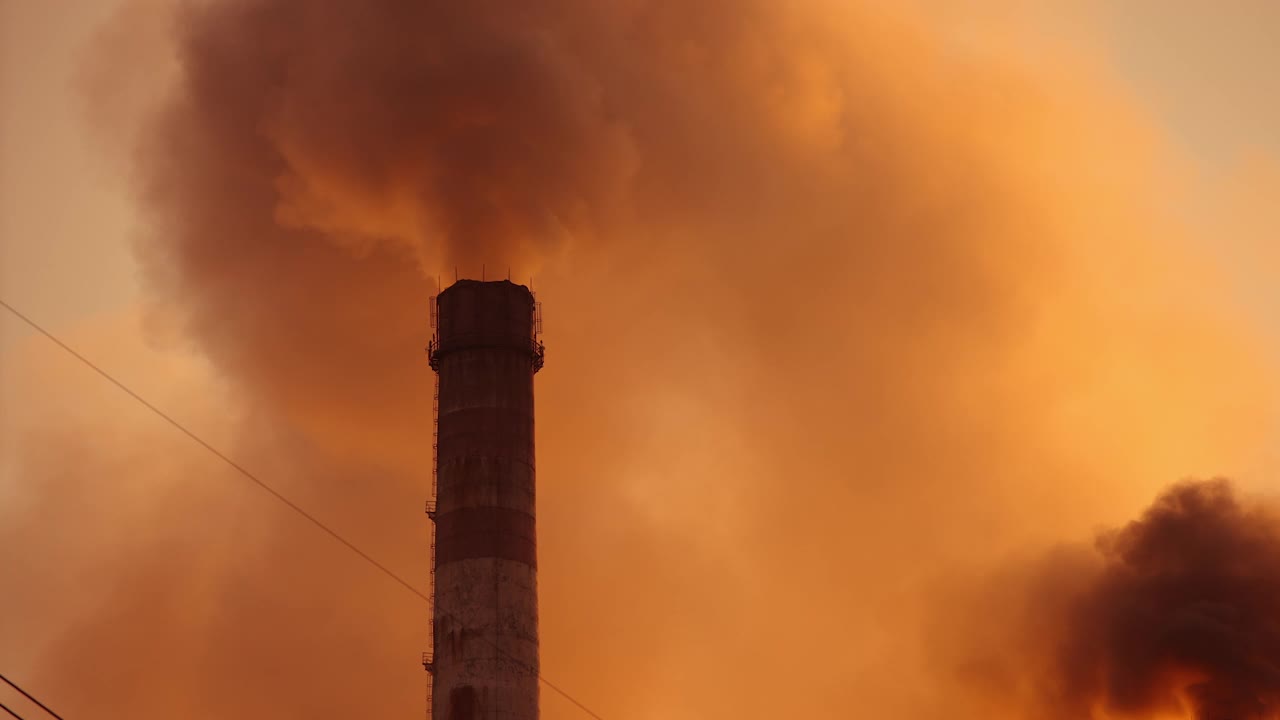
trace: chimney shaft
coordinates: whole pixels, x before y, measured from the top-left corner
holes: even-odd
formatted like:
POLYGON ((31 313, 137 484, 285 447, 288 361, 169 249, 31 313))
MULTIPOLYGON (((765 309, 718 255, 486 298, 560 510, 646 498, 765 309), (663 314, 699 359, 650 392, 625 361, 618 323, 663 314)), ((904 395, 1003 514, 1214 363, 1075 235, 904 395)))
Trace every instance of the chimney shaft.
POLYGON ((488 282, 461 280, 439 294, 437 301, 437 332, 430 349, 431 365, 439 374, 433 634, 432 717, 436 720, 536 720, 539 715, 539 666, 536 574, 533 374, 542 366, 542 349, 536 338, 535 301, 529 289, 508 281, 488 282))

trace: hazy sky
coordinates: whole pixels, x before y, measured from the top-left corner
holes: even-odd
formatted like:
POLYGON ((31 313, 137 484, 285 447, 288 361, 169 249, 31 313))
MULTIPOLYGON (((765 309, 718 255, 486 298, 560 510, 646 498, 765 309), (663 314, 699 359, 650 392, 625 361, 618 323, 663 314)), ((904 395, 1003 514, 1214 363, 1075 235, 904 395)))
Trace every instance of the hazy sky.
MULTIPOLYGON (((5 0, 0 5, 0 83, 5 101, 0 106, 0 150, 3 190, 0 196, 0 283, 9 299, 59 327, 69 328, 98 312, 128 304, 134 297, 134 275, 128 242, 133 220, 125 184, 84 122, 89 110, 83 92, 87 44, 115 6, 108 0, 5 0)), ((1280 6, 1266 0, 1237 0, 1222 3, 1150 0, 1115 3, 1058 3, 1027 11, 1027 4, 974 11, 949 10, 958 28, 1027 13, 1038 30, 1056 42, 1092 44, 1102 50, 1116 76, 1197 165, 1204 182, 1221 182, 1255 161, 1275 163, 1280 154, 1280 50, 1272 34, 1280 24, 1280 6)), ((6 347, 21 330, 9 318, 2 324, 6 347)))
MULTIPOLYGON (((84 119, 91 110, 84 97, 86 45, 115 7, 109 0, 5 0, 0 5, 0 83, 5 101, 0 106, 0 183, 0 284, 7 298, 61 329, 72 328, 98 313, 126 306, 136 298, 129 242, 134 226, 127 189, 116 165, 104 161, 113 150, 99 147, 100 136, 88 130, 84 119)), ((1274 164, 1280 156, 1280 46, 1272 35, 1280 23, 1280 5, 1266 0, 1237 0, 1222 3, 1150 0, 1115 3, 1000 4, 979 10, 947 10, 958 29, 1002 21, 1013 15, 1026 18, 1049 41, 1101 48, 1112 72, 1197 167, 1204 183, 1226 182, 1258 162, 1274 164)), ((0 321, 6 348, 23 331, 11 318, 0 321)), ((1038 40, 1030 35, 1021 39, 1033 45, 1038 40)))
MULTIPOLYGON (((147 7, 163 1, 135 2, 125 20, 142 23, 140 57, 154 56, 153 76, 130 78, 112 87, 127 98, 86 97, 93 71, 91 47, 120 5, 109 0, 0 1, 0 240, 0 283, 5 299, 59 332, 91 332, 96 321, 111 323, 113 342, 137 351, 130 361, 138 378, 154 378, 145 364, 162 362, 133 331, 139 291, 131 244, 139 231, 123 157, 130 151, 117 132, 110 146, 88 120, 111 127, 139 122, 135 102, 160 83, 167 69, 163 48, 155 48, 155 22, 146 25, 147 7)), ((1100 62, 1194 171, 1184 177, 1195 186, 1187 212, 1208 226, 1199 237, 1218 243, 1228 271, 1237 273, 1245 311, 1254 313, 1280 337, 1280 301, 1267 288, 1276 275, 1275 254, 1245 252, 1228 234, 1255 233, 1258 222, 1246 222, 1244 232, 1231 224, 1235 215, 1254 213, 1274 197, 1274 191, 1236 205, 1241 186, 1270 185, 1280 172, 1280 48, 1271 33, 1280 23, 1280 5, 1264 0, 1235 0, 1223 3, 1152 0, 1121 2, 989 2, 957 7, 948 2, 923 1, 922 6, 959 34, 993 29, 1033 49, 1039 43, 1069 46, 1100 62)), ((11 353, 30 336, 26 328, 8 315, 0 317, 0 352, 11 353)), ((37 409, 4 404, 5 422, 22 424, 22 416, 37 409)), ((0 366, 3 387, 25 382, 8 362, 0 366)), ((1271 236, 1264 231, 1254 244, 1271 245, 1271 236)), ((5 435, 0 447, 8 447, 14 437, 5 435)))
MULTIPOLYGON (((724 86, 697 92, 652 68, 607 68, 675 93, 685 126, 668 126, 652 104, 614 97, 654 139, 646 222, 612 220, 620 238, 545 262, 539 278, 552 354, 538 385, 544 668, 620 718, 712 717, 701 686, 733 698, 727 718, 791 706, 834 718, 863 705, 847 678, 860 677, 880 715, 926 718, 907 673, 891 678, 883 657, 921 662, 894 642, 922 606, 921 577, 1046 542, 1082 540, 1093 527, 1124 521, 1180 475, 1229 473, 1248 489, 1276 491, 1276 386, 1262 383, 1280 365, 1279 220, 1280 182, 1280 4, 1269 2, 917 2, 924 36, 851 28, 869 47, 796 47, 760 2, 752 30, 795 54, 772 59, 791 74, 761 92, 751 51, 734 57, 746 66, 688 63, 724 86), (780 667, 781 680, 755 696, 756 652, 833 653, 826 631, 855 647, 814 670, 780 667), (814 259, 792 257, 769 241, 798 227, 812 231, 814 259), (647 644, 669 662, 631 668, 626 643, 647 644), (706 97, 744 103, 749 112, 720 125, 706 97), (915 102, 900 87, 974 104, 942 110, 915 102), (681 147, 701 151, 711 181, 682 171, 681 147), (1042 117, 1060 98, 1081 98, 1081 117, 1042 117), (788 705, 786 682, 812 684, 808 705, 788 705), (781 615, 794 632, 740 637, 781 615), (1016 80, 1025 66, 1056 80, 1029 89, 1016 80), (841 122, 885 145, 846 143, 841 122), (945 67, 951 42, 974 71, 945 67), (620 556, 635 567, 629 578, 613 575, 620 556), (972 76, 973 93, 947 85, 972 76), (883 173, 862 179, 860 162, 883 173)), ((0 297, 253 466, 393 566, 421 571, 422 517, 391 513, 418 504, 426 381, 419 357, 365 349, 418 350, 416 303, 425 281, 382 257, 218 236, 256 218, 199 215, 236 207, 219 157, 187 169, 132 155, 173 66, 158 0, 0 0, 0 297), (203 271, 224 245, 253 268, 285 267, 318 277, 263 300, 234 286, 242 272, 203 271), (151 216, 135 205, 140 186, 169 202, 151 216), (168 261, 179 285, 147 292, 168 261), (162 218, 174 241, 148 234, 162 218)), ((15 594, 0 624, 38 608, 0 651, 0 663, 56 666, 86 631, 85 648, 110 648, 130 622, 151 627, 130 593, 155 595, 172 637, 149 637, 128 658, 139 667, 202 637, 221 678, 244 679, 218 655, 221 622, 321 617, 317 636, 351 643, 343 660, 401 689, 421 682, 400 618, 420 618, 418 600, 393 595, 211 458, 9 315, 0 311, 0 542, 11 532, 30 548, 0 547, 0 563, 56 556, 64 573, 22 565, 31 595, 15 594), (368 612, 369 646, 342 634, 341 618, 368 612), (278 578, 253 565, 259 554, 290 565, 278 578), (292 608, 293 591, 335 598, 292 608)), ((319 222, 334 233, 394 228, 379 195, 342 185, 352 157, 327 151, 305 113, 272 127, 321 188, 348 202, 319 222)), ((630 177, 628 146, 605 130, 590 137, 605 159, 567 167, 571 191, 590 178, 630 177)), ((685 32, 718 48, 724 2, 705 2, 706 16, 651 18, 656 40, 685 32)), ((896 3, 813 1, 835 24, 907 11, 896 3)), ((105 673, 78 685, 59 688, 87 707, 95 693, 129 699, 129 678, 105 673)), ((301 631, 258 642, 263 677, 293 656, 301 631)), ((169 706, 218 692, 175 670, 169 706)), ((216 137, 230 146, 259 130, 233 115, 216 137)), ((655 41, 636 53, 651 65, 687 58, 655 41)), ((600 52, 572 21, 538 16, 592 52, 600 52)), ((223 51, 238 26, 213 23, 205 53, 223 51)), ((539 107, 553 131, 574 112, 539 107)), ((576 717, 547 697, 545 718, 576 717)), ((421 699, 392 691, 387 708, 421 699)))

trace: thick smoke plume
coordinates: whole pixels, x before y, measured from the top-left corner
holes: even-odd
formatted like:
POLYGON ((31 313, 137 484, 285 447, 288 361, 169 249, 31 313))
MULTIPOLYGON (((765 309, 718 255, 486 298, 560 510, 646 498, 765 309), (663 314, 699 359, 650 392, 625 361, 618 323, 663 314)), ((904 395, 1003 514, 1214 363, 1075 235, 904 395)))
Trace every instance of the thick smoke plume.
MULTIPOLYGON (((1140 519, 1100 536, 1092 552, 1060 553, 1037 565, 1013 591, 1023 593, 1024 612, 1013 643, 976 664, 988 680, 1022 676, 1032 689, 1024 714, 1057 718, 1118 717, 1192 717, 1198 720, 1258 720, 1280 717, 1280 627, 1275 614, 1280 602, 1280 517, 1272 507, 1240 500, 1227 480, 1183 483, 1161 494, 1140 519)), ((989 690, 1006 703, 1017 684, 993 683, 989 690)))
POLYGON ((1160 497, 1141 519, 1099 540, 1104 567, 1065 619, 1066 643, 1059 655, 1064 694, 1078 704, 1091 699, 1109 709, 1129 714, 1176 707, 1180 699, 1193 705, 1198 720, 1222 720, 1274 717, 1280 712, 1280 630, 1275 611, 1280 605, 1280 520, 1272 511, 1241 505, 1225 481, 1178 486, 1160 497))
MULTIPOLYGON (((225 0, 180 4, 161 44, 174 47, 175 80, 140 132, 134 167, 145 234, 138 247, 159 339, 196 352, 218 380, 194 406, 234 407, 230 453, 388 566, 424 587, 433 381, 423 355, 435 278, 533 275, 547 324, 548 366, 538 375, 539 580, 545 674, 609 719, 782 717, 978 717, 934 670, 920 622, 947 600, 925 592, 935 573, 1023 544, 1070 536, 1141 501, 1170 477, 1229 470, 1252 461, 1275 418, 1254 332, 1223 303, 1218 278, 1168 208, 1179 187, 1153 131, 1087 59, 1023 53, 898 3, 753 0, 476 0, 225 0)), ((102 718, 411 717, 421 710, 427 607, 198 451, 148 463, 151 435, 127 426, 70 447, 63 432, 27 459, 36 506, 55 514, 65 493, 94 512, 94 524, 64 518, 56 563, 41 560, 48 523, 5 523, 0 548, 31 548, 16 578, 31 609, 76 583, 79 605, 23 626, 20 646, 46 649, 2 659, 39 664, 42 687, 65 700, 65 715, 102 718), (124 477, 140 499, 124 508, 114 481, 124 477), (103 527, 130 535, 129 544, 102 544, 103 527), (66 572, 61 586, 38 570, 66 572)), ((93 77, 146 76, 125 51, 106 46, 93 77)), ((574 707, 544 691, 544 718, 576 718, 574 707)))

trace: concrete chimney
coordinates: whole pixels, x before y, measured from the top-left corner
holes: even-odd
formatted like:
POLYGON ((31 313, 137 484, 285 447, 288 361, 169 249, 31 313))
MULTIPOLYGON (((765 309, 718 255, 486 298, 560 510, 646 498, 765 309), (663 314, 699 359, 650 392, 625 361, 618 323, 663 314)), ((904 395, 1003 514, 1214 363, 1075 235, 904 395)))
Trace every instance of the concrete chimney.
POLYGON ((526 287, 506 281, 486 282, 463 280, 442 291, 436 299, 436 331, 429 347, 430 366, 438 373, 437 402, 436 493, 427 509, 434 522, 432 653, 423 659, 431 676, 431 715, 434 720, 536 720, 539 716, 539 656, 535 524, 535 470, 533 376, 543 364, 535 299, 526 287))

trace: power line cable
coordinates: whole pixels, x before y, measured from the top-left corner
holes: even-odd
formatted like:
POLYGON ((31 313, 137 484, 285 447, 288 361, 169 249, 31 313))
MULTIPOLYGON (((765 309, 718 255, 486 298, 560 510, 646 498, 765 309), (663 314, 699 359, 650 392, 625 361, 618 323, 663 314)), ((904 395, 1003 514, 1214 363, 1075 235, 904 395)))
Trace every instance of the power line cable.
MULTIPOLYGON (((0 298, 0 305, 19 319, 172 426, 308 521, 418 597, 430 603, 431 598, 285 496, 182 424, 37 323, 0 298)), ((487 639, 481 639, 498 653, 523 667, 541 682, 595 720, 605 720, 568 693, 544 677, 538 672, 487 639)), ((63 719, 49 711, 58 720, 63 719)))
POLYGON ((8 714, 18 720, 25 720, 14 711, 0 702, 0 709, 4 710, 8 714))
POLYGON ((319 520, 257 477, 252 473, 170 416, 35 322, 1 299, 0 304, 17 317, 141 404, 264 490, 394 580, 423 599, 429 599, 426 595, 350 542, 319 520))
MULTIPOLYGON (((0 679, 11 687, 16 690, 29 700, 34 703, 50 715, 58 720, 64 720, 63 718, 39 700, 27 692, 19 686, 7 678, 2 674, 0 674, 0 679)), ((10 714, 16 715, 10 710, 10 714)))

